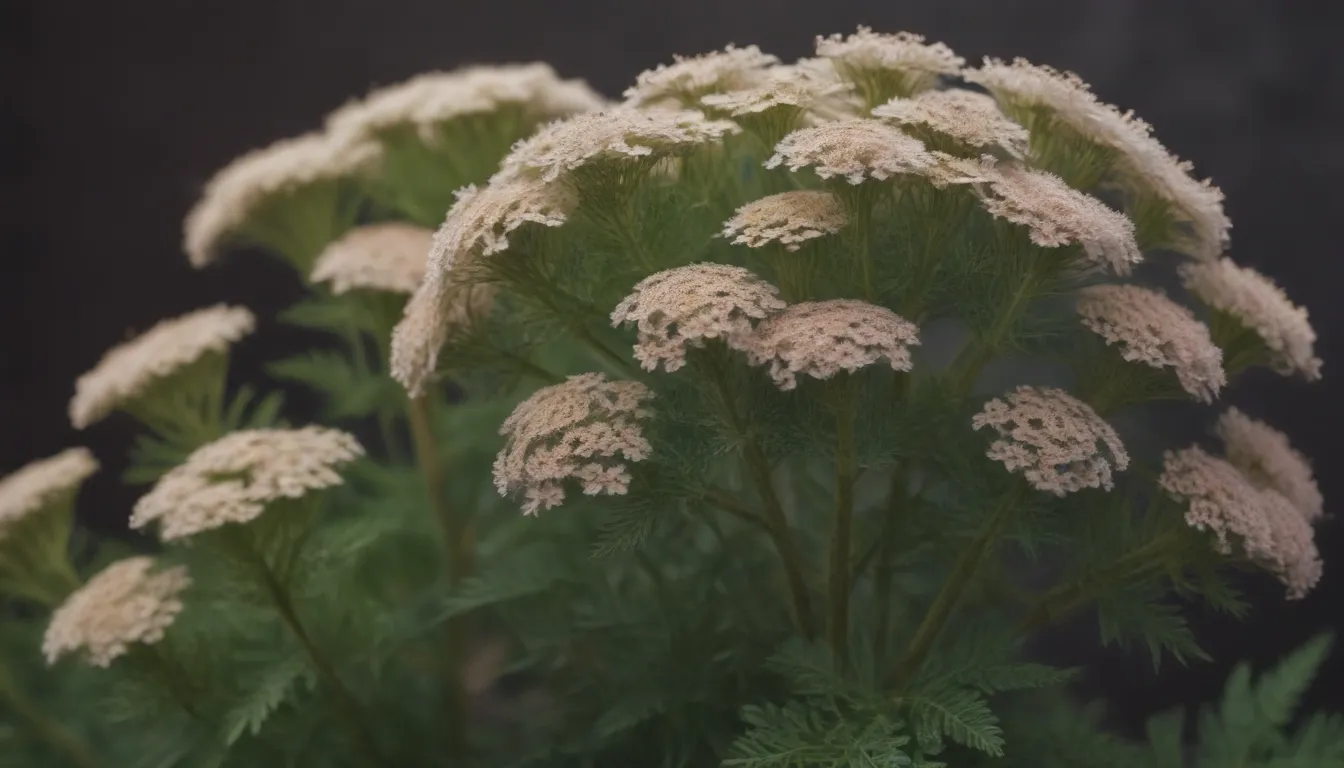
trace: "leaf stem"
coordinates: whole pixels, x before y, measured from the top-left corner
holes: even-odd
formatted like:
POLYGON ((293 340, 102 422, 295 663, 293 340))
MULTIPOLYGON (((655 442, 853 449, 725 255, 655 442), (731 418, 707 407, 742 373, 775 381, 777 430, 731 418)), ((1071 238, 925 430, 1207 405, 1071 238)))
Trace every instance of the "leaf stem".
POLYGON ((842 669, 847 665, 849 610, 849 601, 851 593, 851 546, 856 468, 854 378, 847 375, 838 387, 836 411, 835 506, 829 558, 828 607, 828 640, 831 646, 837 669, 842 669))
POLYGON ((6 667, 0 666, 0 702, 28 725, 32 733, 65 757, 73 765, 83 768, 97 768, 100 764, 86 743, 75 734, 70 731, 57 719, 50 716, 45 712, 21 690, 6 667))

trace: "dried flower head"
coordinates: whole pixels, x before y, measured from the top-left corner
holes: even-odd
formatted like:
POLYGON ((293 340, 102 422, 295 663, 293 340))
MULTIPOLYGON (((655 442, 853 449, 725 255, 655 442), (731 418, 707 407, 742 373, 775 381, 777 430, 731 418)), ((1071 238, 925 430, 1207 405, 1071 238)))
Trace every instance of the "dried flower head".
POLYGON ((1034 488, 1060 496, 1089 487, 1109 490, 1113 487, 1112 470, 1122 471, 1128 467, 1129 458, 1117 433, 1087 405, 1059 389, 1021 386, 1004 401, 994 398, 972 419, 975 430, 988 426, 994 428, 1000 437, 990 445, 987 456, 1004 464, 1009 471, 1019 471, 1034 488))
POLYGON ((1071 188, 1060 178, 1050 173, 1000 164, 991 175, 987 190, 981 187, 982 206, 993 215, 1029 228, 1032 242, 1045 247, 1057 247, 1072 244, 1080 244, 1095 266, 1110 269, 1119 275, 1128 274, 1132 265, 1143 259, 1135 238, 1133 221, 1091 196, 1071 188))
POLYGON ((920 141, 879 120, 858 119, 826 123, 795 131, 784 138, 776 147, 776 153, 766 161, 765 168, 775 168, 785 164, 792 172, 809 166, 822 178, 843 177, 854 186, 868 179, 885 180, 899 174, 924 174, 935 166, 935 160, 920 141))
POLYGON ((98 469, 98 462, 87 449, 79 447, 66 450, 52 457, 32 462, 0 479, 0 538, 8 526, 44 508, 54 501, 72 496, 81 484, 98 469))
POLYGON ((604 161, 628 161, 635 158, 655 159, 719 141, 726 135, 741 131, 735 123, 724 120, 710 120, 698 111, 655 110, 645 111, 624 108, 582 114, 548 124, 532 136, 517 143, 502 163, 500 175, 532 174, 550 182, 583 166, 604 161))
POLYGON ((764 53, 754 44, 741 49, 729 44, 724 50, 693 56, 675 56, 672 64, 662 64, 638 75, 635 85, 625 90, 626 106, 637 108, 662 105, 670 102, 684 106, 693 106, 706 94, 738 90, 756 85, 766 77, 767 68, 779 62, 777 57, 764 53))
POLYGON ((1234 407, 1219 417, 1216 430, 1223 442, 1228 461, 1239 469, 1257 486, 1275 491, 1290 501, 1308 522, 1314 522, 1324 517, 1324 500, 1313 473, 1309 459, 1293 448, 1285 434, 1261 421, 1250 418, 1234 407))
POLYGON ((403 318, 393 330, 390 361, 390 375, 404 386, 413 398, 422 395, 437 366, 441 350, 450 338, 471 328, 491 313, 496 292, 495 285, 460 282, 435 273, 420 285, 405 306, 403 318))
POLYGON ((105 667, 128 651, 132 644, 152 645, 160 641, 183 608, 179 594, 192 583, 185 569, 181 566, 155 571, 153 558, 138 555, 112 563, 71 595, 53 614, 43 640, 43 651, 49 665, 70 653, 79 652, 94 666, 105 667))
POLYGON ((358 289, 408 294, 414 291, 423 278, 427 259, 434 233, 429 229, 401 222, 387 222, 358 227, 328 246, 319 257, 310 276, 313 283, 330 283, 331 292, 338 295, 358 289))
POLYGON ((549 64, 535 63, 521 64, 473 65, 446 72, 432 72, 418 75, 404 82, 372 91, 364 98, 344 105, 327 117, 326 126, 331 133, 343 136, 372 137, 398 126, 413 125, 429 140, 435 125, 466 116, 486 114, 509 108, 519 109, 526 120, 541 121, 604 108, 608 103, 582 80, 561 80, 549 64))
POLYGON ((904 32, 889 34, 875 33, 867 26, 860 26, 855 33, 848 36, 837 34, 816 38, 816 55, 830 60, 843 76, 864 88, 864 84, 883 74, 895 75, 900 80, 884 90, 894 91, 874 103, 880 103, 896 95, 907 96, 932 86, 940 75, 957 75, 966 62, 943 43, 926 44, 922 36, 904 32))
POLYGON ((344 481, 335 470, 362 455, 364 451, 353 436, 338 430, 316 427, 297 429, 262 429, 233 432, 196 450, 181 464, 161 477, 153 489, 136 503, 129 525, 137 529, 157 520, 161 540, 168 541, 184 538, 231 523, 247 523, 262 514, 268 502, 304 497, 308 492, 338 485, 344 481))
POLYGON ((660 362, 669 373, 684 367, 687 347, 701 346, 706 339, 722 338, 731 348, 746 349, 754 323, 783 308, 786 304, 777 297, 777 289, 747 269, 723 264, 703 263, 676 268, 653 274, 639 282, 611 314, 612 326, 634 323, 639 333, 634 353, 645 370, 656 370, 660 362))
POLYGON ((144 393, 153 383, 171 375, 211 353, 224 353, 228 347, 254 329, 256 320, 248 309, 220 304, 160 322, 140 336, 110 349, 92 370, 80 376, 75 385, 76 392, 69 405, 69 415, 74 426, 80 430, 103 418, 110 412, 144 393))
POLYGON ((1192 528, 1212 531, 1218 552, 1230 554, 1237 543, 1248 557, 1275 573, 1287 587, 1289 599, 1301 598, 1319 579, 1322 568, 1310 526, 1303 515, 1286 499, 1273 490, 1256 488, 1236 467, 1222 459, 1211 456, 1195 445, 1166 455, 1159 483, 1173 498, 1188 505, 1185 518, 1192 528))
POLYGON ((853 299, 796 303, 759 324, 746 351, 752 365, 769 365, 771 377, 782 391, 796 388, 796 375, 803 374, 819 379, 828 379, 843 371, 851 373, 885 358, 893 370, 909 371, 912 365, 909 347, 920 344, 915 326, 884 307, 853 299))
POLYGON ((872 117, 891 120, 902 125, 919 128, 948 137, 961 145, 976 149, 999 147, 1011 156, 1020 158, 1025 154, 1029 138, 1028 130, 1004 116, 993 97, 965 89, 924 91, 910 99, 896 98, 872 110, 872 117))
MULTIPOLYGON (((1010 64, 988 57, 981 68, 964 72, 966 79, 984 86, 1020 114, 1034 107, 1044 107, 1072 130, 1098 144, 1116 150, 1125 182, 1145 188, 1170 204, 1192 229, 1191 255, 1204 259, 1216 258, 1227 244, 1231 224, 1223 208, 1223 192, 1206 180, 1198 180, 1191 176, 1193 165, 1171 154, 1152 134, 1151 126, 1130 112, 1122 112, 1115 107, 1098 100, 1084 81, 1075 74, 1033 64, 1019 57, 1010 64)), ((1039 130, 1050 130, 1049 126, 1039 126, 1039 130)))
POLYGON ((735 117, 761 113, 780 107, 791 107, 801 110, 808 110, 849 92, 852 87, 834 77, 825 77, 822 73, 796 65, 783 65, 770 68, 761 83, 725 92, 708 94, 699 100, 703 105, 735 117))
POLYGON ((1309 321, 1307 310, 1292 303, 1284 292, 1268 278, 1252 269, 1238 266, 1228 257, 1216 261, 1184 264, 1179 268, 1184 285, 1209 306, 1234 317, 1257 334, 1270 352, 1271 363, 1277 371, 1285 375, 1297 372, 1308 380, 1320 379, 1322 362, 1314 353, 1316 334, 1309 321))
POLYGON ((733 237, 733 243, 755 248, 774 242, 783 245, 788 251, 797 251, 805 241, 838 232, 846 225, 847 218, 843 205, 835 195, 824 191, 798 190, 767 196, 738 208, 735 215, 724 224, 723 237, 733 237))
POLYGON ((1109 344, 1119 344, 1122 358, 1159 368, 1170 367, 1174 370, 1183 389, 1201 402, 1211 403, 1227 380, 1222 365, 1222 352, 1212 341, 1208 328, 1187 308, 1176 303, 1160 292, 1139 285, 1091 285, 1078 293, 1077 310, 1085 327, 1102 337, 1109 344))
POLYGON ((652 450, 639 424, 651 414, 641 405, 654 396, 644 385, 634 381, 609 381, 602 374, 590 373, 570 377, 567 381, 540 389, 519 405, 499 429, 507 441, 494 463, 494 481, 501 495, 524 491, 523 513, 531 514, 560 505, 565 497, 563 483, 567 478, 579 481, 586 495, 622 495, 627 493, 630 477, 625 461, 637 462, 646 459, 652 450))
POLYGON ((373 142, 338 139, 326 134, 313 133, 277 142, 265 148, 244 154, 216 173, 207 184, 203 196, 186 216, 184 247, 193 266, 201 268, 213 261, 217 246, 230 235, 242 227, 257 208, 270 199, 289 194, 309 185, 338 180, 355 174, 369 167, 380 155, 379 145, 373 142))

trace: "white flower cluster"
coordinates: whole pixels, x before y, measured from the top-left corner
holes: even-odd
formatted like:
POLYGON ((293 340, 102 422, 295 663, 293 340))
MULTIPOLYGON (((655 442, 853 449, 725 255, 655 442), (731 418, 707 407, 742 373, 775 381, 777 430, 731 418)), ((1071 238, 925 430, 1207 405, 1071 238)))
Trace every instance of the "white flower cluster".
POLYGON ((326 247, 315 263, 309 280, 314 283, 328 283, 333 294, 339 295, 354 290, 368 290, 407 294, 412 293, 423 279, 434 233, 429 229, 401 222, 387 222, 357 227, 326 247))
POLYGON ((114 562, 69 596, 53 614, 43 640, 43 652, 50 664, 71 653, 80 652, 93 666, 106 667, 136 644, 152 645, 160 641, 183 608, 179 594, 191 584, 186 568, 180 566, 154 571, 155 563, 151 557, 137 556, 114 562))
POLYGON ((52 457, 32 462, 0 479, 0 537, 4 537, 5 529, 14 523, 43 508, 53 501, 72 493, 91 475, 98 470, 98 462, 87 449, 80 447, 68 449, 52 457))

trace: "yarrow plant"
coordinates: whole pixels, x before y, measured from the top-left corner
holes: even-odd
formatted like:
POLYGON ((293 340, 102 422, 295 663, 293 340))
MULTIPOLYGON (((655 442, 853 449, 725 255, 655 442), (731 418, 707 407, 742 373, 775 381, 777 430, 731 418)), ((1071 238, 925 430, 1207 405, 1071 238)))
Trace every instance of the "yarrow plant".
POLYGON ((241 306, 218 305, 166 320, 112 349, 74 384, 70 421, 93 434, 118 418, 138 432, 124 477, 139 497, 127 514, 134 541, 101 541, 74 524, 76 494, 99 462, 78 447, 0 478, 0 765, 207 766, 959 766, 1335 766, 1344 754, 1344 727, 1336 716, 1293 713, 1329 642, 1317 638, 1255 681, 1243 666, 1188 740, 1181 710, 1154 716, 1141 743, 1111 733, 1031 639, 1059 625, 1095 617, 1100 644, 1145 648, 1155 664, 1207 659, 1182 611, 1189 603, 1244 617, 1246 582, 1278 580, 1288 600, 1307 599, 1326 573, 1314 531, 1331 520, 1311 462, 1276 428, 1223 403, 1251 368, 1321 378, 1308 315, 1268 278, 1232 261, 1222 194, 1159 144, 1147 122, 1102 102, 1077 76, 1021 61, 974 66, 939 42, 863 29, 816 39, 815 57, 788 64, 752 45, 678 58, 641 73, 617 104, 542 64, 478 65, 380 88, 333 111, 319 130, 245 155, 215 175, 185 223, 185 258, 198 267, 247 269, 223 257, 234 245, 252 245, 294 267, 310 292, 274 320, 324 333, 324 342, 267 366, 268 378, 314 393, 318 408, 289 408, 274 385, 241 385, 229 375, 229 349, 271 329, 241 306), (1158 402, 1210 423, 1193 445, 1140 417, 1158 402))

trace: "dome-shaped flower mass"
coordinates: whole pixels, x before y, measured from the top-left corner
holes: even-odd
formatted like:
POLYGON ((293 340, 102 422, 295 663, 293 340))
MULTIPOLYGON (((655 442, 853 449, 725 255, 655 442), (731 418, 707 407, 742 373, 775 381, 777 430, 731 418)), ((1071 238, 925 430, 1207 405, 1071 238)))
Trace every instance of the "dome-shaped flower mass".
POLYGON ((909 371, 912 364, 909 347, 919 344, 916 327, 885 308, 856 300, 840 300, 795 303, 761 323, 745 348, 753 365, 768 365, 771 377, 782 390, 795 389, 797 374, 803 374, 819 379, 828 379, 843 371, 851 373, 885 358, 893 370, 909 371))

